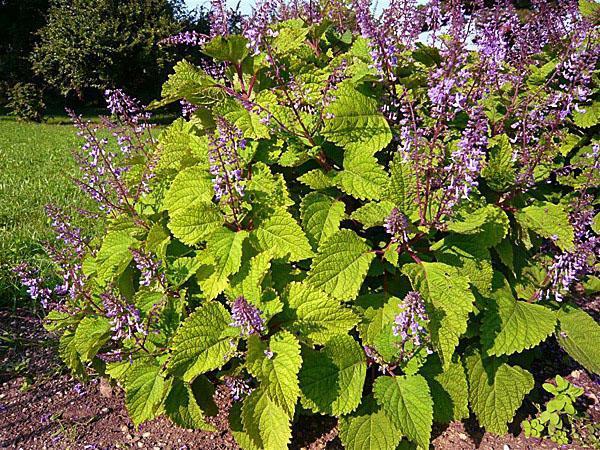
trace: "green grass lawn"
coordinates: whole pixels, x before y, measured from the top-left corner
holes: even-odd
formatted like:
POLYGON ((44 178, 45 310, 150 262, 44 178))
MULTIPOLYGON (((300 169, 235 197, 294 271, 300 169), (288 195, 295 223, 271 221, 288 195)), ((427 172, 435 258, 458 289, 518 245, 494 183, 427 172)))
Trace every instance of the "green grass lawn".
POLYGON ((27 261, 48 273, 49 263, 45 257, 42 243, 53 238, 44 210, 45 204, 54 204, 70 210, 77 206, 84 207, 90 203, 81 191, 72 182, 70 177, 76 174, 76 166, 71 156, 71 150, 79 145, 80 139, 76 136, 74 128, 59 118, 52 123, 39 124, 18 122, 6 116, 0 116, 0 306, 10 307, 31 306, 31 302, 24 298, 12 273, 12 268, 20 262, 27 261))

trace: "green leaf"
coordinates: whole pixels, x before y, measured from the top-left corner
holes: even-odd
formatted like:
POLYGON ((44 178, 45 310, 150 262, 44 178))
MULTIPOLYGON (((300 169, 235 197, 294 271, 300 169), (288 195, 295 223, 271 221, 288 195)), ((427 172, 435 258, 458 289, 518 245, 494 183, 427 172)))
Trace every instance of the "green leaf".
POLYGON ((410 163, 406 162, 400 152, 396 152, 389 168, 390 176, 389 185, 385 194, 385 198, 391 201, 400 211, 409 216, 417 209, 416 196, 417 189, 416 184, 416 177, 410 163))
POLYGON ((508 365, 501 359, 482 359, 481 354, 475 354, 464 359, 469 383, 469 402, 481 425, 488 431, 501 435, 506 434, 508 430, 507 423, 512 420, 516 411, 527 394, 533 389, 534 383, 532 375, 521 367, 508 365))
POLYGON ((492 263, 490 253, 486 246, 476 237, 465 235, 449 235, 440 241, 434 244, 431 248, 434 252, 437 261, 446 264, 456 267, 459 274, 467 277, 475 288, 481 293, 485 293, 489 291, 492 283, 493 273, 492 263))
POLYGON ((313 260, 306 282, 311 285, 342 301, 354 299, 358 294, 371 262, 375 255, 361 238, 354 232, 350 230, 341 230, 333 235, 320 247, 319 252, 313 260))
POLYGON ((320 169, 313 169, 298 177, 298 181, 313 189, 318 190, 323 190, 335 186, 335 172, 331 171, 327 173, 320 169))
POLYGON ((182 209, 178 209, 175 213, 171 213, 171 218, 168 225, 174 236, 187 245, 193 245, 204 240, 213 232, 222 226, 224 220, 222 215, 219 210, 214 204, 206 202, 196 202, 196 203, 182 209))
POLYGON ((230 100, 221 104, 217 109, 220 114, 229 122, 241 130, 245 138, 252 139, 269 139, 270 136, 268 127, 260 121, 260 116, 244 107, 234 100, 230 99, 230 100))
POLYGON ((362 200, 376 200, 380 199, 388 184, 388 177, 383 167, 378 164, 376 158, 375 159, 366 152, 355 154, 346 153, 344 160, 344 170, 338 173, 336 177, 336 184, 346 193, 362 200))
POLYGON ((266 392, 262 388, 252 392, 244 401, 242 409, 242 421, 244 429, 251 439, 256 447, 262 450, 287 450, 291 437, 291 427, 290 418, 286 410, 276 404, 266 392))
POLYGON ((579 9, 582 16, 590 19, 593 23, 597 24, 600 20, 600 3, 594 0, 579 0, 579 9))
POLYGON ((81 377, 85 372, 85 368, 81 360, 80 355, 76 348, 75 334, 67 331, 60 338, 58 348, 58 353, 61 359, 71 371, 74 374, 81 377))
POLYGON ((293 27, 281 27, 278 31, 277 36, 273 39, 272 46, 275 51, 281 54, 288 53, 298 48, 303 44, 310 29, 305 27, 301 28, 293 27))
POLYGON ((240 270, 231 279, 230 287, 225 290, 230 299, 236 298, 243 295, 249 302, 258 307, 261 301, 262 290, 261 286, 264 278, 267 274, 271 266, 272 254, 268 251, 258 254, 242 264, 240 270))
POLYGON ((159 158, 156 169, 159 172, 167 172, 180 171, 188 167, 202 164, 202 167, 208 168, 208 141, 206 136, 200 137, 195 135, 193 125, 182 119, 178 119, 162 132, 159 138, 158 149, 159 147, 159 158))
POLYGON ((344 334, 357 324, 358 318, 351 309, 340 304, 338 300, 333 299, 323 292, 305 283, 292 282, 287 295, 286 328, 300 336, 305 337, 318 344, 323 344, 335 335, 344 334))
POLYGON ((207 302, 198 307, 183 323, 177 331, 173 339, 171 357, 168 364, 169 372, 181 377, 187 382, 191 381, 198 375, 219 368, 224 365, 236 350, 236 345, 239 334, 239 329, 230 326, 232 320, 230 314, 219 302, 207 302))
POLYGON ((91 361, 101 347, 107 342, 110 337, 111 331, 111 323, 106 317, 84 317, 79 324, 75 332, 74 339, 74 345, 83 362, 91 361))
MULTIPOLYGON (((163 84, 162 93, 163 101, 155 102, 150 106, 154 107, 158 107, 180 99, 185 99, 196 105, 209 105, 226 98, 222 89, 217 87, 217 82, 200 69, 183 59, 174 66, 174 73, 169 75, 168 80, 163 84)), ((185 123, 184 118, 175 122, 185 123)))
POLYGON ((511 294, 502 290, 492 294, 486 301, 481 330, 481 340, 483 348, 488 355, 510 355, 536 346, 554 332, 556 323, 556 316, 555 312, 541 305, 515 300, 511 294))
POLYGON ((255 336, 251 337, 248 342, 247 370, 260 381, 262 390, 278 405, 284 409, 291 418, 293 416, 300 390, 298 383, 298 373, 302 364, 302 359, 300 355, 300 346, 297 339, 290 333, 286 331, 281 331, 271 337, 268 343, 255 336), (271 358, 265 353, 272 353, 271 358))
POLYGON ((237 64, 241 63, 249 53, 248 45, 248 40, 242 36, 238 35, 228 35, 226 36, 217 36, 204 46, 203 52, 217 60, 231 62, 237 64))
POLYGON ((509 228, 509 220, 505 212, 496 206, 490 205, 484 207, 473 211, 462 211, 456 216, 452 222, 448 223, 448 230, 457 233, 467 235, 478 240, 482 246, 488 247, 492 247, 500 243, 507 233, 509 228))
POLYGON ((483 177, 490 188, 496 191, 501 192, 508 190, 515 184, 516 172, 513 166, 513 150, 509 138, 506 134, 501 134, 490 139, 488 144, 489 152, 488 161, 482 172, 483 177))
POLYGON ((212 273, 208 277, 203 279, 199 279, 199 283, 208 299, 213 299, 227 287, 229 276, 236 273, 240 268, 242 260, 242 245, 249 233, 243 230, 236 232, 224 227, 217 230, 209 236, 207 243, 207 251, 213 257, 215 262, 212 273))
POLYGON ((157 363, 151 364, 134 364, 127 373, 124 385, 125 391, 125 403, 129 414, 133 422, 136 427, 143 422, 155 418, 164 399, 168 385, 160 373, 160 367, 157 363))
POLYGON ((207 171, 200 167, 194 166, 186 169, 178 173, 166 194, 162 206, 172 215, 193 205, 211 202, 214 194, 211 178, 207 171))
POLYGON ((166 415, 178 426, 188 429, 197 429, 207 431, 217 431, 215 427, 205 422, 203 413, 196 401, 191 388, 180 380, 176 378, 172 384, 164 405, 166 415))
POLYGON ((334 199, 326 195, 316 192, 312 192, 303 198, 301 203, 300 210, 303 227, 307 234, 308 239, 310 243, 315 250, 329 237, 334 233, 339 230, 340 223, 345 216, 345 206, 343 202, 334 199))
POLYGON ((547 202, 542 202, 525 208, 515 214, 515 218, 524 229, 530 230, 543 237, 549 239, 555 239, 556 244, 563 250, 568 251, 573 250, 574 246, 573 242, 574 234, 573 228, 569 221, 569 217, 563 206, 547 202))
POLYGON ((458 421, 469 417, 468 398, 468 386, 467 379, 463 365, 459 362, 453 362, 444 370, 437 355, 433 354, 428 357, 426 364, 421 369, 422 375, 426 378, 430 389, 434 404, 433 413, 434 421, 438 423, 448 423, 452 421, 458 421))
POLYGON ((394 207, 394 203, 386 200, 379 202, 369 202, 356 210, 351 214, 351 218, 358 221, 366 228, 378 226, 382 226, 385 220, 394 207))
POLYGON ((388 361, 390 356, 395 357, 397 352, 398 347, 394 345, 393 352, 391 356, 381 344, 391 341, 390 336, 392 336, 395 316, 400 312, 399 306, 400 300, 396 297, 391 297, 381 305, 368 306, 363 313, 363 318, 361 323, 358 327, 359 334, 363 343, 372 347, 388 361))
POLYGON ((346 450, 395 450, 400 442, 402 434, 392 421, 377 404, 372 397, 366 397, 363 401, 359 409, 351 415, 342 417, 339 423, 339 435, 343 445, 346 450))
POLYGON ((373 388, 374 395, 377 401, 382 407, 385 413, 392 421, 399 430, 411 440, 423 448, 428 448, 430 439, 433 419, 433 402, 431 398, 427 381, 420 375, 409 375, 407 376, 381 376, 376 379, 373 388))
POLYGON ((325 110, 325 124, 322 134, 330 141, 350 151, 359 151, 368 156, 372 155, 387 146, 391 140, 392 136, 387 120, 380 112, 377 100, 349 86, 345 85, 336 90, 335 99, 325 110))
POLYGON ((420 264, 411 264, 404 266, 403 272, 409 277, 414 288, 422 294, 425 300, 427 312, 430 320, 429 329, 433 345, 437 349, 444 368, 448 367, 460 337, 466 332, 469 313, 474 309, 474 297, 469 288, 468 278, 458 275, 455 268, 441 263, 430 263, 424 262, 420 264))
POLYGON ((338 335, 329 340, 319 352, 310 348, 305 348, 302 353, 303 363, 299 376, 302 393, 301 401, 303 406, 315 412, 337 416, 350 413, 356 409, 361 401, 367 366, 363 350, 351 336, 345 335, 338 335))
POLYGON ((107 282, 111 280, 116 276, 123 272, 133 258, 130 248, 139 246, 138 241, 127 231, 109 231, 103 239, 102 245, 96 256, 96 268, 99 279, 103 282, 107 282))
POLYGON ((251 234, 253 243, 258 250, 263 251, 270 250, 276 258, 281 258, 289 256, 290 261, 298 261, 312 257, 313 253, 311 247, 307 238, 303 231, 296 221, 288 211, 282 208, 276 208, 266 219, 260 222, 258 226, 251 234))
POLYGON ((600 347, 598 344, 600 341, 600 325, 589 315, 580 309, 570 305, 564 305, 558 313, 559 327, 559 331, 557 334, 557 339, 562 348, 573 358, 591 372, 596 374, 600 374, 600 347))
POLYGON ((590 105, 584 105, 580 108, 585 111, 577 111, 573 112, 573 117, 575 124, 579 127, 587 129, 596 126, 600 121, 600 102, 595 101, 590 105))

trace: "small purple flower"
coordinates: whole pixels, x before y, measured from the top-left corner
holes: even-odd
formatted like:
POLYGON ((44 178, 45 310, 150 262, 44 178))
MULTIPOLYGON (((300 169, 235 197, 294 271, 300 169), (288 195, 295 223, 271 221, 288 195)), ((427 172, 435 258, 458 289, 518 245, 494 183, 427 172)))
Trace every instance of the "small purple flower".
POLYGON ((31 299, 40 301, 41 305, 46 309, 52 299, 52 290, 44 286, 44 280, 39 276, 39 272, 29 268, 26 263, 22 263, 14 268, 15 274, 19 277, 22 284, 27 288, 27 292, 31 299))
POLYGON ((250 394, 253 390, 247 382, 243 379, 239 377, 229 376, 224 377, 224 383, 231 393, 234 401, 239 401, 246 396, 250 394))
POLYGON ((80 397, 85 395, 86 393, 86 391, 81 383, 76 383, 73 387, 73 391, 80 397))
POLYGON ((180 100, 180 104, 182 109, 182 116, 187 119, 191 118, 195 111, 197 111, 198 107, 196 106, 184 99, 185 100, 180 100))
POLYGON ((185 31, 168 37, 160 41, 159 44, 166 45, 174 45, 199 46, 203 46, 207 42, 208 36, 202 34, 195 31, 185 31))
POLYGON ((387 233, 391 235, 394 242, 406 242, 409 240, 408 236, 408 232, 410 223, 406 216, 397 208, 393 208, 392 210, 384 222, 384 228, 386 229, 387 233))
POLYGON ((161 266, 161 260, 156 260, 149 254, 141 250, 134 248, 130 248, 136 267, 141 273, 139 282, 140 286, 149 286, 155 278, 162 284, 164 283, 164 275, 158 273, 161 266))
POLYGON ((229 16, 226 4, 224 0, 211 0, 210 19, 210 37, 213 38, 217 36, 227 36, 229 33, 229 16))
POLYGON ((410 341, 417 347, 423 345, 423 338, 429 335, 424 325, 428 318, 425 309, 423 300, 419 292, 411 291, 405 297, 403 301, 399 305, 401 312, 395 318, 395 324, 393 327, 393 335, 402 337, 401 346, 404 351, 405 344, 410 341))
POLYGON ((254 334, 261 334, 265 329, 264 321, 261 316, 261 311, 246 300, 244 296, 239 296, 233 303, 231 309, 231 313, 233 321, 231 326, 238 327, 240 328, 243 335, 248 336, 254 334))
POLYGON ((129 339, 134 338, 138 335, 147 335, 139 310, 132 305, 127 303, 123 298, 120 298, 110 292, 106 292, 100 295, 105 312, 106 317, 111 320, 113 334, 112 339, 115 340, 129 339))

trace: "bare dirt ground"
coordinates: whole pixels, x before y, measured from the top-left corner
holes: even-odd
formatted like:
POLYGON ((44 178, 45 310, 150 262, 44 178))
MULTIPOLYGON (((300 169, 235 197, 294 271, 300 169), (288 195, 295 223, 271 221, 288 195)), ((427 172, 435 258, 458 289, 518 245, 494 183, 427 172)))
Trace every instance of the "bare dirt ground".
MULTIPOLYGON (((213 450, 238 448, 228 428, 227 414, 232 402, 229 392, 222 386, 216 390, 215 400, 220 410, 219 414, 208 419, 220 431, 213 433, 181 429, 162 418, 143 424, 136 430, 127 416, 121 390, 99 379, 84 385, 73 379, 64 369, 56 355, 55 342, 43 329, 39 319, 30 316, 25 312, 15 315, 0 312, 0 448, 13 449, 82 449, 86 450, 125 449, 199 449, 213 450)), ((433 448, 446 450, 491 449, 503 450, 600 448, 592 434, 599 434, 600 412, 600 382, 576 366, 566 362, 563 356, 555 349, 557 357, 547 359, 543 365, 536 368, 536 378, 541 381, 558 373, 564 374, 572 382, 585 389, 585 396, 579 406, 583 416, 576 426, 578 443, 560 446, 548 440, 528 439, 518 432, 518 423, 513 426, 514 434, 498 437, 483 431, 472 421, 434 428, 433 448)), ((330 418, 301 417, 295 427, 291 449, 341 449, 335 421, 330 418)), ((519 412, 522 419, 528 412, 526 407, 519 412)))

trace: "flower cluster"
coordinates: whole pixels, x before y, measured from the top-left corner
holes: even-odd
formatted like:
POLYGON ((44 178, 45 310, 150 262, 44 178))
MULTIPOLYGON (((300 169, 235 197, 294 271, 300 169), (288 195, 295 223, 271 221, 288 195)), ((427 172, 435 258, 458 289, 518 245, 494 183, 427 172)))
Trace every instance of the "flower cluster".
POLYGON ((423 345, 423 339, 428 336, 428 332, 424 325, 428 319, 422 298, 419 292, 411 291, 405 297, 403 301, 399 305, 401 312, 395 318, 395 324, 393 328, 393 335, 401 337, 401 347, 404 352, 406 343, 411 342, 416 347, 423 345))
POLYGON ((106 292, 100 295, 105 314, 105 316, 111 320, 112 326, 111 330, 113 331, 112 339, 116 341, 135 338, 139 335, 147 335, 139 310, 134 306, 126 302, 126 300, 110 292, 106 292))
POLYGON ((247 45, 255 55, 259 53, 261 45, 265 36, 273 35, 269 27, 277 18, 277 11, 276 6, 278 2, 275 0, 262 0, 255 5, 251 15, 244 21, 242 34, 248 41, 247 45))
POLYGON ((384 222, 384 227, 387 233, 392 236, 392 242, 407 242, 409 239, 408 235, 410 223, 407 217, 397 208, 393 208, 392 210, 384 222))
POLYGON ((211 21, 210 36, 212 38, 218 36, 225 36, 229 35, 229 15, 227 9, 226 2, 223 0, 211 0, 211 4, 210 17, 211 21))
POLYGON ((224 383, 231 393, 233 401, 239 401, 250 394, 254 390, 245 380, 240 377, 232 376, 225 376, 224 379, 224 383))
POLYGON ((46 287, 43 279, 39 276, 39 272, 28 267, 27 263, 22 263, 14 268, 14 272, 19 278, 22 285, 27 288, 27 292, 30 298, 34 300, 39 301, 44 308, 47 308, 52 298, 52 290, 46 287))
POLYGON ((261 311, 246 300, 242 295, 236 298, 231 307, 231 313, 233 321, 231 325, 240 328, 243 335, 261 334, 265 329, 264 321, 261 315, 261 311))
POLYGON ((141 250, 134 248, 130 248, 130 252, 132 253, 136 268, 140 271, 140 278, 139 282, 140 286, 150 286, 153 281, 157 280, 161 284, 165 283, 164 274, 159 272, 161 265, 161 260, 156 260, 149 254, 141 250))
POLYGON ((213 185, 216 199, 219 200, 223 199, 227 204, 235 204, 244 194, 245 187, 244 178, 239 156, 239 151, 245 149, 246 143, 242 131, 234 125, 220 117, 217 122, 217 130, 210 143, 209 148, 209 152, 210 172, 213 176, 213 185))
POLYGON ((185 31, 172 36, 170 36, 158 42, 163 45, 183 45, 195 47, 204 45, 207 41, 208 37, 206 35, 199 33, 195 31, 185 31))

